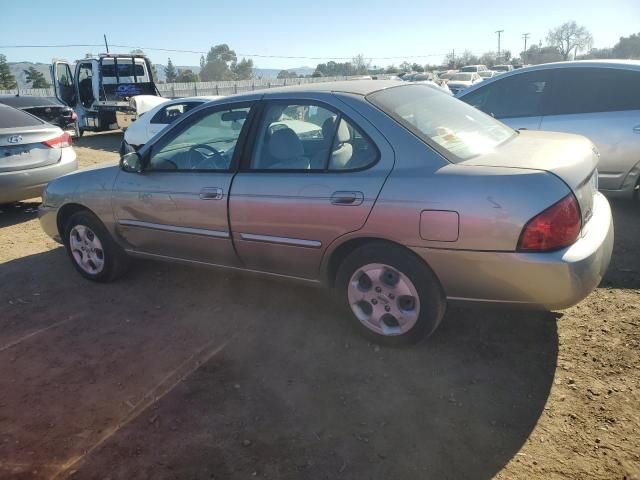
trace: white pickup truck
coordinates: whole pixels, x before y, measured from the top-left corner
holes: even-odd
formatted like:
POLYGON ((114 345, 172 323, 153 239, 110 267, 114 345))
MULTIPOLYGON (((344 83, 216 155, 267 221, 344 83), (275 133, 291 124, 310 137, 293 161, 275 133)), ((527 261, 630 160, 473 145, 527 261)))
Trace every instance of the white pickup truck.
POLYGON ((58 99, 74 109, 78 116, 80 132, 112 130, 120 128, 125 129, 144 111, 167 100, 160 96, 153 80, 151 63, 144 55, 134 54, 101 54, 96 57, 85 58, 77 61, 73 70, 69 62, 58 60, 52 61, 51 72, 55 94, 58 99))

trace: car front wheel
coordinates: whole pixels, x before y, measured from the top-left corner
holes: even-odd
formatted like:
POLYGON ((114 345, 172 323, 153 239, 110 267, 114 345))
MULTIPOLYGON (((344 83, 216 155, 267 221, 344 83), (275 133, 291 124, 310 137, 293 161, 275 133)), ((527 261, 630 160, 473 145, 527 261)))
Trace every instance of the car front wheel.
POLYGON ((372 340, 383 344, 394 345, 415 343, 429 336, 438 326, 445 312, 446 300, 439 282, 429 267, 411 253, 397 246, 380 242, 366 245, 357 249, 347 256, 339 267, 335 284, 336 292, 348 309, 355 324, 359 330, 372 340))
POLYGON ((127 261, 126 254, 114 241, 100 220, 88 211, 81 211, 72 215, 67 223, 64 236, 64 242, 67 253, 77 271, 87 279, 99 282, 107 282, 115 279, 126 271, 127 261))

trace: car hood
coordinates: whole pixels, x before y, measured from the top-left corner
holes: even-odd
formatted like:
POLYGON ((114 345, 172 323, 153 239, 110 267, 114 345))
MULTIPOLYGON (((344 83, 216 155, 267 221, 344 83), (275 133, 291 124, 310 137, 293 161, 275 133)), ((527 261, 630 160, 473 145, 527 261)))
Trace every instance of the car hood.
POLYGON ((45 193, 47 205, 54 206, 59 206, 65 203, 73 201, 82 203, 88 197, 94 198, 106 193, 105 198, 109 197, 116 177, 120 170, 117 162, 111 162, 108 164, 103 164, 90 167, 67 174, 54 180, 47 185, 45 193))
POLYGON ((599 154, 591 141, 585 137, 578 135, 552 132, 520 131, 516 136, 488 153, 457 163, 461 165, 514 168, 545 171, 550 172, 560 178, 575 194, 580 204, 584 219, 590 215, 593 202, 593 195, 597 192, 595 172, 599 158, 599 154))

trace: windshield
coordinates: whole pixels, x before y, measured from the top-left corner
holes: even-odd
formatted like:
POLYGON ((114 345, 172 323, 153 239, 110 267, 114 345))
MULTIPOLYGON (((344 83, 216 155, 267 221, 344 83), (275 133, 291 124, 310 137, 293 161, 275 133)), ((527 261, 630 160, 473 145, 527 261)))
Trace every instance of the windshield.
POLYGON ((365 97, 373 104, 424 141, 435 148, 453 162, 462 161, 489 152, 502 143, 516 135, 515 131, 491 117, 455 98, 423 85, 408 85, 377 91, 365 97))
POLYGON ((472 74, 470 73, 457 73, 459 74, 455 74, 451 79, 451 80, 466 81, 471 81, 472 79, 472 74))
POLYGON ((465 66, 467 67, 463 67, 459 70, 462 72, 476 72, 478 71, 478 67, 474 66, 465 66))
POLYGON ((497 71, 508 71, 509 69, 509 67, 505 65, 497 65, 499 66, 494 66, 493 69, 497 71))

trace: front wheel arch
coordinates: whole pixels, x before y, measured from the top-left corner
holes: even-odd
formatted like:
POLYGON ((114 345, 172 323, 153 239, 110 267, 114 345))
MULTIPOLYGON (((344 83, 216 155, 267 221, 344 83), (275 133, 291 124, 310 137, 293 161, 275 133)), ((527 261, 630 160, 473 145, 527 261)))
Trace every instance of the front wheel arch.
POLYGON ((85 206, 75 203, 69 203, 64 205, 60 208, 58 212, 56 221, 58 233, 62 239, 65 233, 66 227, 69 220, 74 214, 81 211, 85 211, 95 216, 95 213, 85 206))

